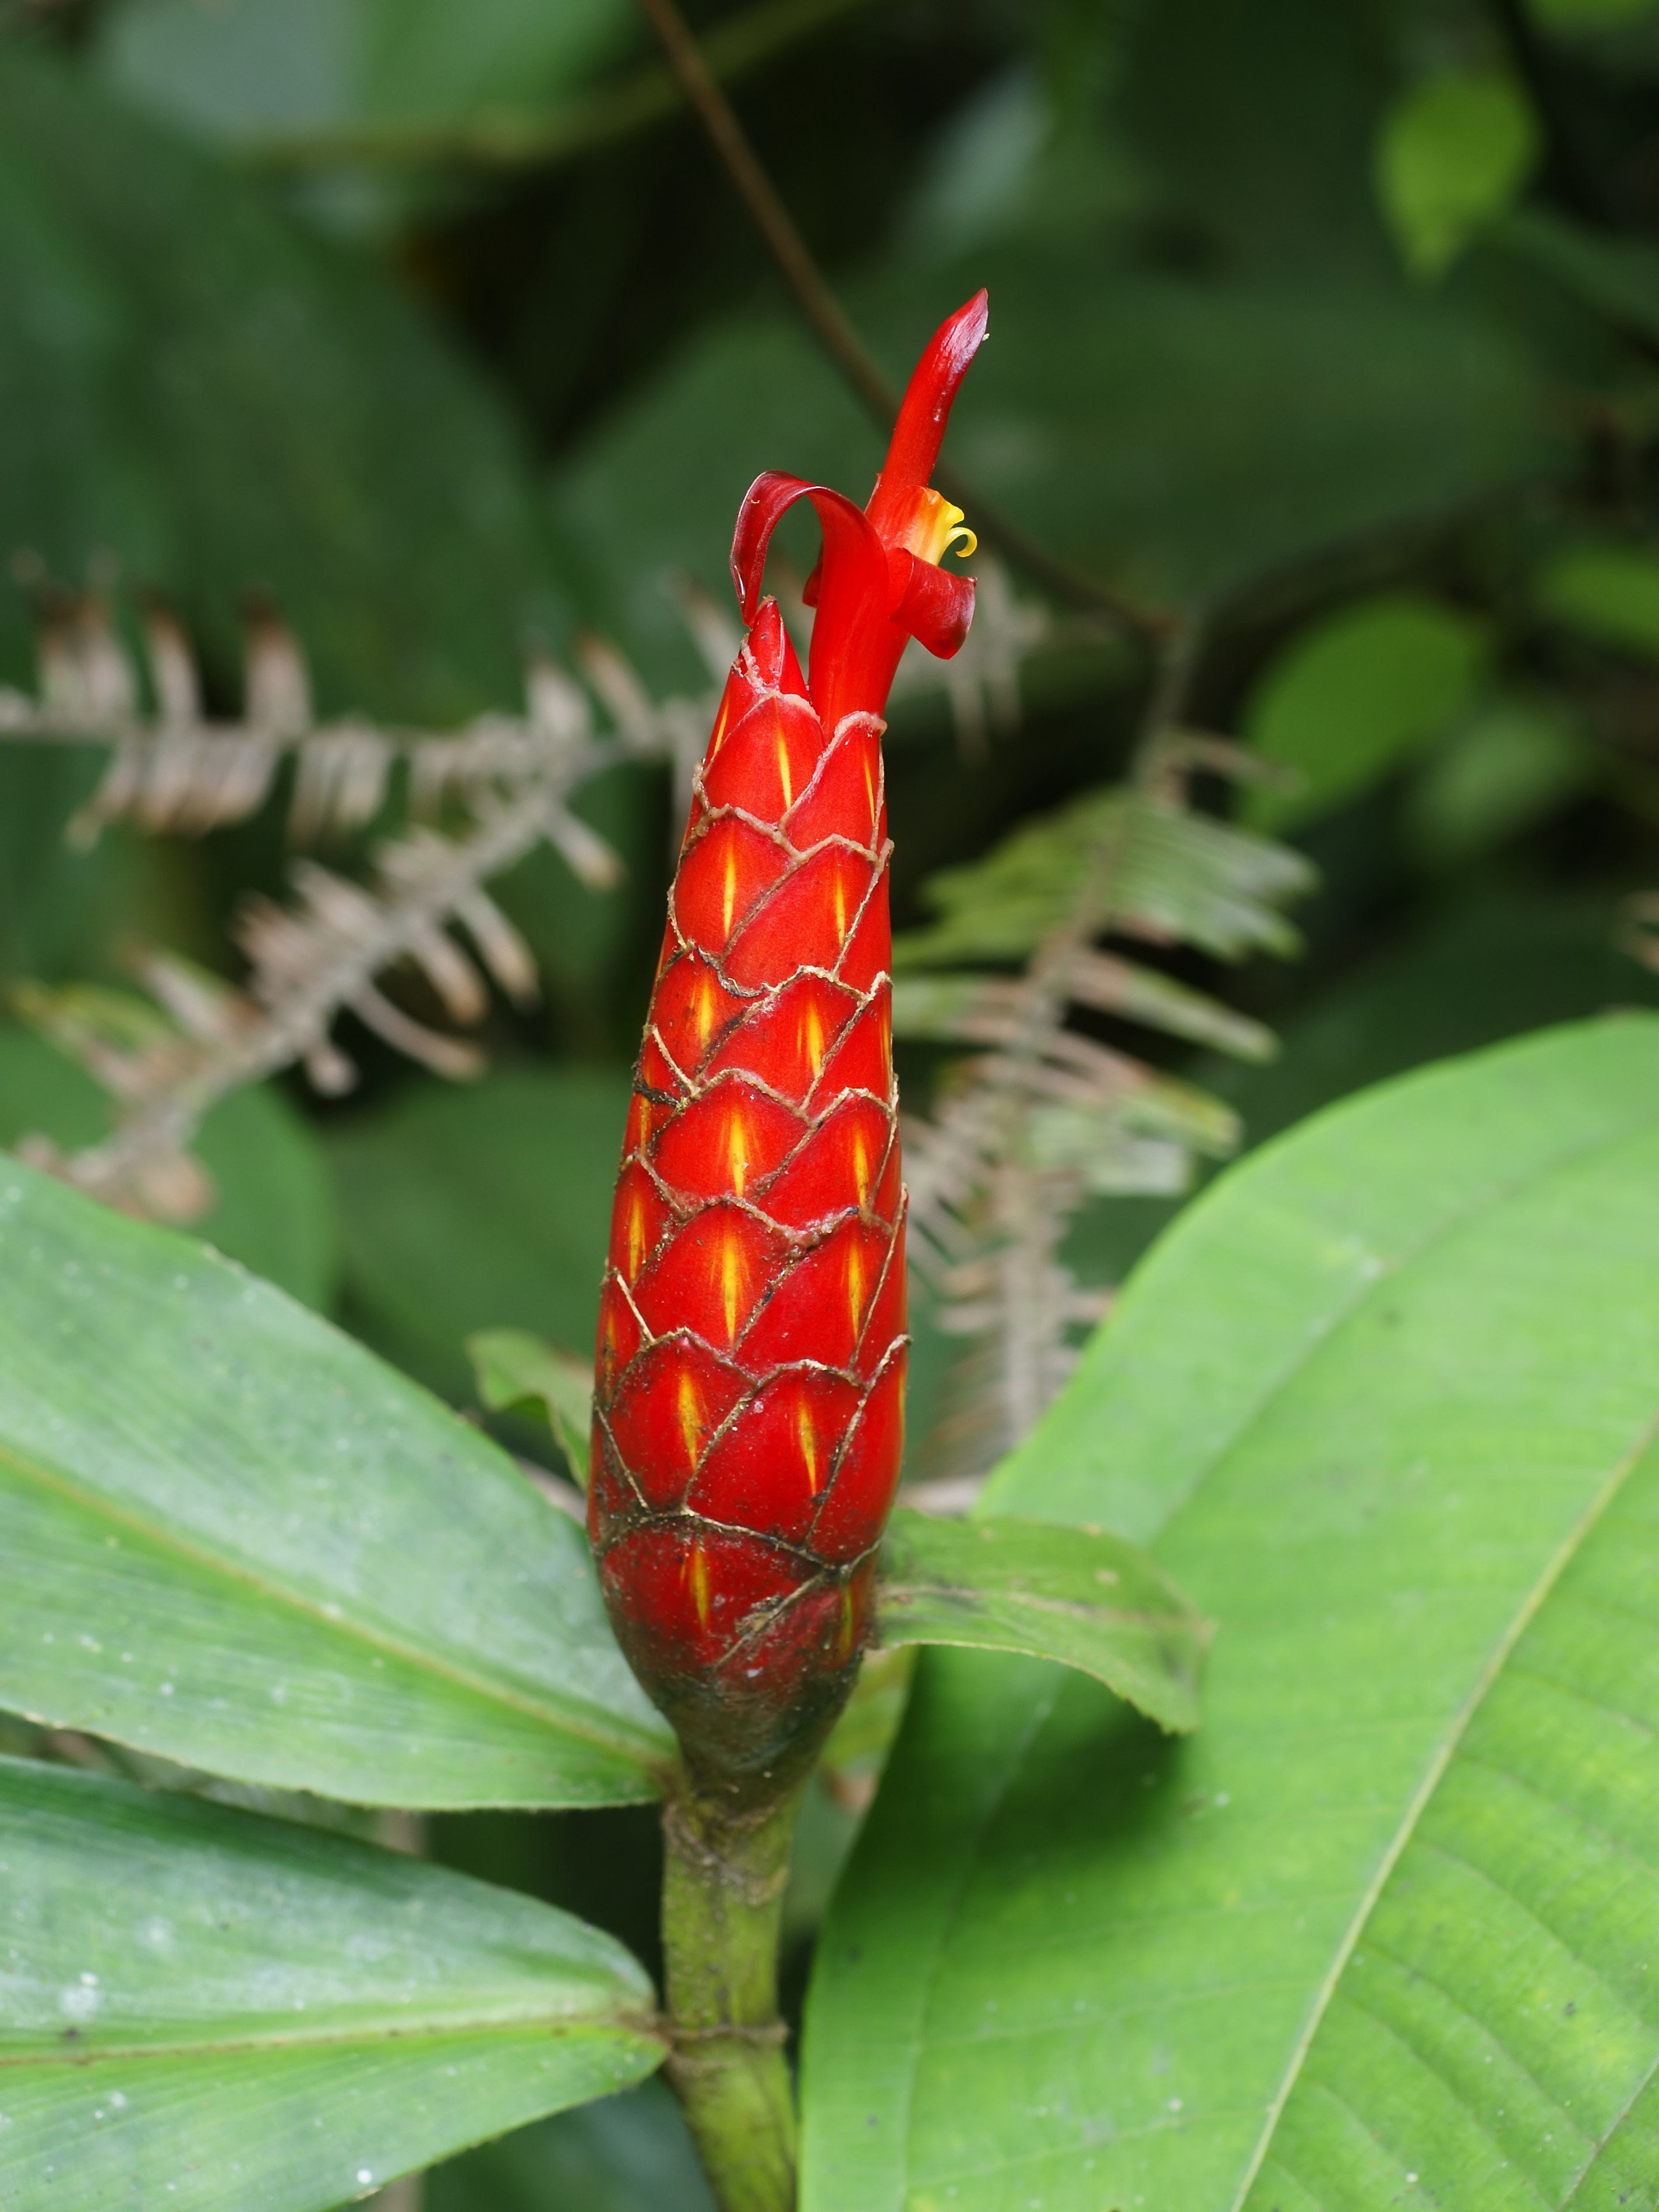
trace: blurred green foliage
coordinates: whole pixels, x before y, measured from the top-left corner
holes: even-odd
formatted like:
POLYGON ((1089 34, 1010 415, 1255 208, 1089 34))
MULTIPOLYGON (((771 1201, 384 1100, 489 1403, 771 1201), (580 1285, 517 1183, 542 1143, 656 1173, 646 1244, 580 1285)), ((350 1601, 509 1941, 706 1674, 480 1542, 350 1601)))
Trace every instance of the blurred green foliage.
MULTIPOLYGON (((1166 965, 1280 1030, 1279 1060, 1248 1069, 1165 1039, 1166 1070, 1216 1090, 1256 1140, 1366 1080, 1533 1025, 1656 994, 1617 945, 1620 899, 1659 878, 1659 14, 1650 0, 706 0, 690 9, 782 195, 890 375, 970 288, 989 284, 993 338, 963 398, 950 452, 985 495, 1074 568, 1205 626, 1188 720, 1239 735, 1297 777, 1248 804, 1322 869, 1301 963, 1225 975, 1198 952, 1166 965)), ((15 587, 0 587, 0 684, 31 682, 31 595, 43 582, 167 592, 203 645, 210 700, 235 705, 240 601, 268 592, 305 640, 323 707, 446 726, 518 696, 526 646, 608 635, 658 689, 705 686, 671 586, 688 573, 726 605, 726 545, 744 487, 769 465, 866 490, 882 441, 806 331, 625 0, 63 0, 0 15, 0 521, 15 587)), ((467 1089, 414 1073, 346 1020, 362 1091, 325 1108, 283 1086, 230 1101, 202 1140, 218 1197, 204 1233, 469 1404, 468 1335, 512 1328, 583 1352, 590 1336, 627 1073, 659 930, 672 802, 661 769, 629 767, 580 800, 629 869, 622 890, 596 894, 542 854, 495 887, 542 967, 544 1011, 491 1019, 492 1073, 467 1089)), ((889 781, 899 921, 972 930, 987 852, 1023 823, 1085 822, 1124 768, 1146 695, 1146 653, 1064 608, 1071 647, 1024 666, 1025 719, 971 757, 937 700, 895 706, 889 781)), ((234 971, 227 925, 245 892, 281 890, 289 858, 272 819, 198 845, 115 831, 83 854, 61 840, 99 769, 88 753, 0 743, 0 981, 117 976, 128 939, 176 943, 234 971)), ((429 2183, 436 2212, 629 2211, 699 2202, 675 2114, 654 2087, 468 2156, 429 2183)), ((599 1862, 638 1850, 638 1835, 529 1820, 434 1835, 440 1853, 605 1917, 599 1862)), ((93 1142, 107 1121, 90 1085, 21 1029, 0 1030, 0 1134, 93 1142)), ((1171 1202, 1117 1198, 1080 1217, 1066 1253, 1087 1280, 1119 1275, 1171 1202)), ((922 1322, 913 1409, 925 1427, 950 1347, 922 1322)), ((1048 830, 1010 850, 1056 896, 1048 830)), ((805 529, 779 541, 801 571, 813 556, 805 529)), ((914 1098, 934 1058, 913 1048, 914 1098)))

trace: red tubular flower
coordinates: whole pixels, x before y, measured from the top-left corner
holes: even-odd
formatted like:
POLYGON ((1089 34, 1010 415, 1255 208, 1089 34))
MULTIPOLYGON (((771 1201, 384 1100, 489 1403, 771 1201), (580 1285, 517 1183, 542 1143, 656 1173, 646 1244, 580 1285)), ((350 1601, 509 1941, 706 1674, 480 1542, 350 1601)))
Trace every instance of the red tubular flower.
POLYGON ((890 1044, 890 941, 880 714, 907 639, 948 657, 966 638, 975 586, 937 564, 962 529, 962 514, 927 485, 955 393, 987 327, 983 291, 939 330, 910 380, 881 477, 866 510, 834 490, 770 471, 756 479, 738 516, 731 565, 749 635, 730 675, 695 788, 626 1132, 599 1322, 589 1525, 611 1620, 627 1656, 705 1778, 763 1778, 811 1752, 845 1696, 866 1633, 876 1551, 899 1475, 906 1353, 902 1189, 890 1044), (823 527, 823 553, 806 592, 817 609, 805 681, 773 600, 758 597, 767 546, 776 521, 799 498, 810 499, 823 527))

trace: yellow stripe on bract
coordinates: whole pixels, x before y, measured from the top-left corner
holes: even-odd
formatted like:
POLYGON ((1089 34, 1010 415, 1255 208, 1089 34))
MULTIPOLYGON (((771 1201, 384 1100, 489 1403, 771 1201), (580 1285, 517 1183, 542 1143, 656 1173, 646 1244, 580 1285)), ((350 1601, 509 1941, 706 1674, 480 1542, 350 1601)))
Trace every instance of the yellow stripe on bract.
POLYGON ((711 1594, 708 1562, 702 1543, 694 1543, 688 1558, 684 1572, 686 1584, 691 1595, 700 1626, 707 1627, 709 1615, 711 1594))
POLYGON ((728 1224, 720 1230, 715 1256, 714 1274, 721 1290, 727 1339, 735 1339, 738 1317, 747 1279, 747 1259, 734 1229, 728 1224))
POLYGON ((631 1283, 638 1275, 647 1249, 644 1200, 642 1192, 635 1188, 629 1208, 628 1238, 629 1264, 628 1279, 631 1283))
POLYGON ((818 1486, 818 1463, 817 1442, 810 1404, 804 1399, 798 1401, 796 1418, 797 1436, 806 1474, 809 1494, 816 1497, 818 1486))
POLYGON ((729 1109, 726 1129, 726 1148, 732 1187, 737 1195, 742 1196, 744 1191, 749 1159, 748 1145, 749 1133, 741 1109, 734 1106, 729 1109))
POLYGON ((847 927, 847 902, 844 875, 838 867, 835 874, 834 891, 834 902, 837 934, 839 938, 845 938, 847 927))
POLYGON ((855 1332, 861 1322, 864 1297, 864 1254, 856 1240, 849 1242, 847 1271, 847 1281, 849 1311, 855 1332))
POLYGON ((785 810, 793 803, 793 787, 791 769, 787 743, 783 733, 780 730, 776 740, 777 761, 783 796, 785 810))
POLYGON ((843 1660, 850 1656, 853 1647, 855 1625, 853 1595, 850 1585, 844 1584, 842 1590, 839 1635, 839 1656, 843 1660))
POLYGON ((702 1428, 702 1407, 696 1380, 689 1372, 682 1370, 678 1384, 678 1414, 689 1464, 696 1467, 702 1428))
POLYGON ((855 1124, 852 1132, 854 1176, 860 1206, 864 1206, 867 1203, 870 1184, 870 1162, 863 1127, 855 1124))
POLYGON ((824 1038, 821 1014, 816 1001, 808 998, 801 1018, 801 1040, 805 1056, 814 1078, 821 1072, 824 1050, 824 1038))
POLYGON ((877 810, 873 781, 872 774, 869 752, 866 749, 863 760, 863 769, 872 830, 874 825, 877 810))
POLYGON ((716 1010, 714 977, 705 971, 700 979, 696 1006, 696 1017, 697 1036, 700 1046, 706 1048, 713 1033, 716 1010))
POLYGON ((735 849, 728 844, 726 854, 723 900, 723 932, 729 936, 733 919, 738 877, 735 849))

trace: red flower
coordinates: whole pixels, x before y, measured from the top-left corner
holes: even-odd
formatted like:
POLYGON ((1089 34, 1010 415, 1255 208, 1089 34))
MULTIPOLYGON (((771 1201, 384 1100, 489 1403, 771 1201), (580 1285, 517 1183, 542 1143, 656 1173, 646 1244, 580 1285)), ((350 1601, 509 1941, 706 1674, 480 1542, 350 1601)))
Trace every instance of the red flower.
POLYGON ((809 1755, 845 1696, 866 1634, 875 1554, 899 1474, 906 1347, 902 1190, 891 1059, 888 856, 878 718, 908 637, 947 657, 964 641, 975 586, 937 564, 963 529, 960 512, 927 486, 956 390, 986 331, 983 291, 939 328, 911 380, 878 486, 864 511, 838 492, 769 471, 755 481, 738 514, 731 563, 749 635, 731 673, 695 787, 628 1123, 601 1310, 589 1524, 612 1622, 631 1663, 705 1778, 768 1773, 789 1752, 809 1755), (824 549, 806 593, 817 610, 805 681, 773 600, 758 598, 767 544, 780 515, 805 496, 819 516, 824 549))

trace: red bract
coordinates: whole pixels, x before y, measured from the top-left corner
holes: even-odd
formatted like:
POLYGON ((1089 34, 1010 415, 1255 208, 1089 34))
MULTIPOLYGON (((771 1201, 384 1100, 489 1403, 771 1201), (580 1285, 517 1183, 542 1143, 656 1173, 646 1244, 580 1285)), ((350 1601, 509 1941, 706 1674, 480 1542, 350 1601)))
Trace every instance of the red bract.
POLYGON ((863 511, 838 492, 772 472, 757 478, 738 514, 731 564, 749 635, 729 678, 694 792, 627 1129, 599 1323, 589 1524, 611 1619, 630 1661, 704 1777, 761 1776, 812 1747, 843 1698, 866 1634, 875 1553, 899 1474, 906 1349, 902 1192, 891 1057, 888 853, 878 718, 907 639, 949 656, 967 635, 975 586, 937 564, 963 529, 960 512, 927 486, 953 397, 987 327, 982 291, 939 329, 912 378, 876 491, 863 511), (817 512, 824 549, 806 593, 817 607, 806 681, 773 601, 758 597, 767 545, 780 515, 802 497, 817 512))

